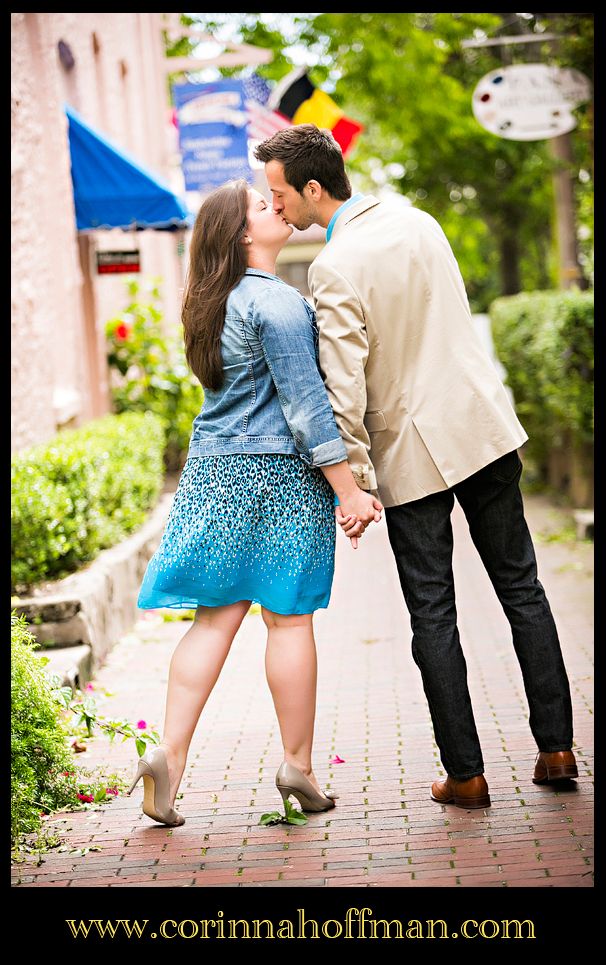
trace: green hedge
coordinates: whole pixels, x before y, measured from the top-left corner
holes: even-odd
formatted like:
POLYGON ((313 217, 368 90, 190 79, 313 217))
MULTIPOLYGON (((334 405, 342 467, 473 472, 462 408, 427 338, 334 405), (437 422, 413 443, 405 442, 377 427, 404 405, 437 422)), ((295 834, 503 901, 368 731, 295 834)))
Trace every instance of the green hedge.
POLYGON ((507 381, 513 391, 517 413, 529 436, 528 450, 535 458, 542 460, 551 449, 569 439, 581 444, 591 442, 593 437, 593 348, 594 308, 593 291, 583 292, 573 289, 565 291, 541 291, 500 298, 492 303, 489 310, 496 352, 507 371, 507 381))
POLYGON ((111 546, 142 524, 147 510, 158 498, 163 483, 165 434, 162 422, 153 414, 126 413, 103 417, 75 430, 63 431, 46 443, 18 453, 12 459, 12 587, 14 592, 22 592, 33 583, 66 575, 95 557, 101 549, 111 546))
POLYGON ((67 743, 67 734, 62 724, 59 704, 53 699, 51 682, 34 650, 37 644, 30 632, 23 616, 18 617, 13 613, 11 617, 11 829, 12 843, 16 844, 21 835, 39 830, 41 825, 40 812, 49 813, 66 805, 73 799, 73 791, 63 774, 74 770, 74 756, 67 743))

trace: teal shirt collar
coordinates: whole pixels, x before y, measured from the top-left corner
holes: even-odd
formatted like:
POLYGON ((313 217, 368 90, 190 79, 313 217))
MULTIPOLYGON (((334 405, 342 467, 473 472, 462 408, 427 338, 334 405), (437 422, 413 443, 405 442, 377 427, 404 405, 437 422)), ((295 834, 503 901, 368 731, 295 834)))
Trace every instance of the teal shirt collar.
POLYGON ((358 192, 341 205, 334 213, 326 229, 326 242, 329 242, 336 222, 338 218, 345 210, 347 208, 354 203, 365 198, 362 193, 358 192))

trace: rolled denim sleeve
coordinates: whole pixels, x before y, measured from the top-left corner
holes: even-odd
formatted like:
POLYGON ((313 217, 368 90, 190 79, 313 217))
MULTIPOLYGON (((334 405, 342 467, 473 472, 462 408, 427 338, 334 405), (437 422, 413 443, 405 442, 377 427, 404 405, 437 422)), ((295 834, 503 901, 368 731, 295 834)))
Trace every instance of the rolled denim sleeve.
POLYGON ((338 431, 333 413, 319 368, 317 349, 317 335, 311 311, 297 291, 285 285, 277 292, 275 286, 257 295, 252 310, 252 323, 257 331, 264 356, 277 392, 285 418, 302 459, 308 464, 314 466, 332 465, 347 460, 346 449, 338 431))

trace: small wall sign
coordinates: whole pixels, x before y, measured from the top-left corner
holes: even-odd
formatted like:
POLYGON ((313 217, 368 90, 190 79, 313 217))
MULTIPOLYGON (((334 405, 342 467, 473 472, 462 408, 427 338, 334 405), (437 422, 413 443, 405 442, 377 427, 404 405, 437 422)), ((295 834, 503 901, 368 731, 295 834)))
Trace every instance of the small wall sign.
POLYGON ((96 253, 97 261, 97 274, 140 272, 140 250, 131 250, 129 251, 99 251, 96 253))

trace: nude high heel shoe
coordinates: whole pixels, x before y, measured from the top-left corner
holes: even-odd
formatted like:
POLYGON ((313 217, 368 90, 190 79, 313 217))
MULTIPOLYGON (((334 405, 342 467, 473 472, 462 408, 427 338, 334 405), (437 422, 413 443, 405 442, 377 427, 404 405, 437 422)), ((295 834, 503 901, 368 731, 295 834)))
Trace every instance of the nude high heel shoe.
POLYGON ((160 823, 172 826, 179 826, 185 823, 185 818, 169 805, 169 797, 170 787, 168 769, 165 752, 161 746, 152 746, 139 759, 135 777, 125 796, 130 796, 139 780, 143 777, 144 791, 144 799, 142 805, 143 812, 152 819, 160 823))
POLYGON ((320 794, 300 770, 287 762, 283 762, 276 775, 275 783, 285 803, 291 794, 298 800, 303 811, 320 812, 334 808, 338 795, 330 791, 320 794))

